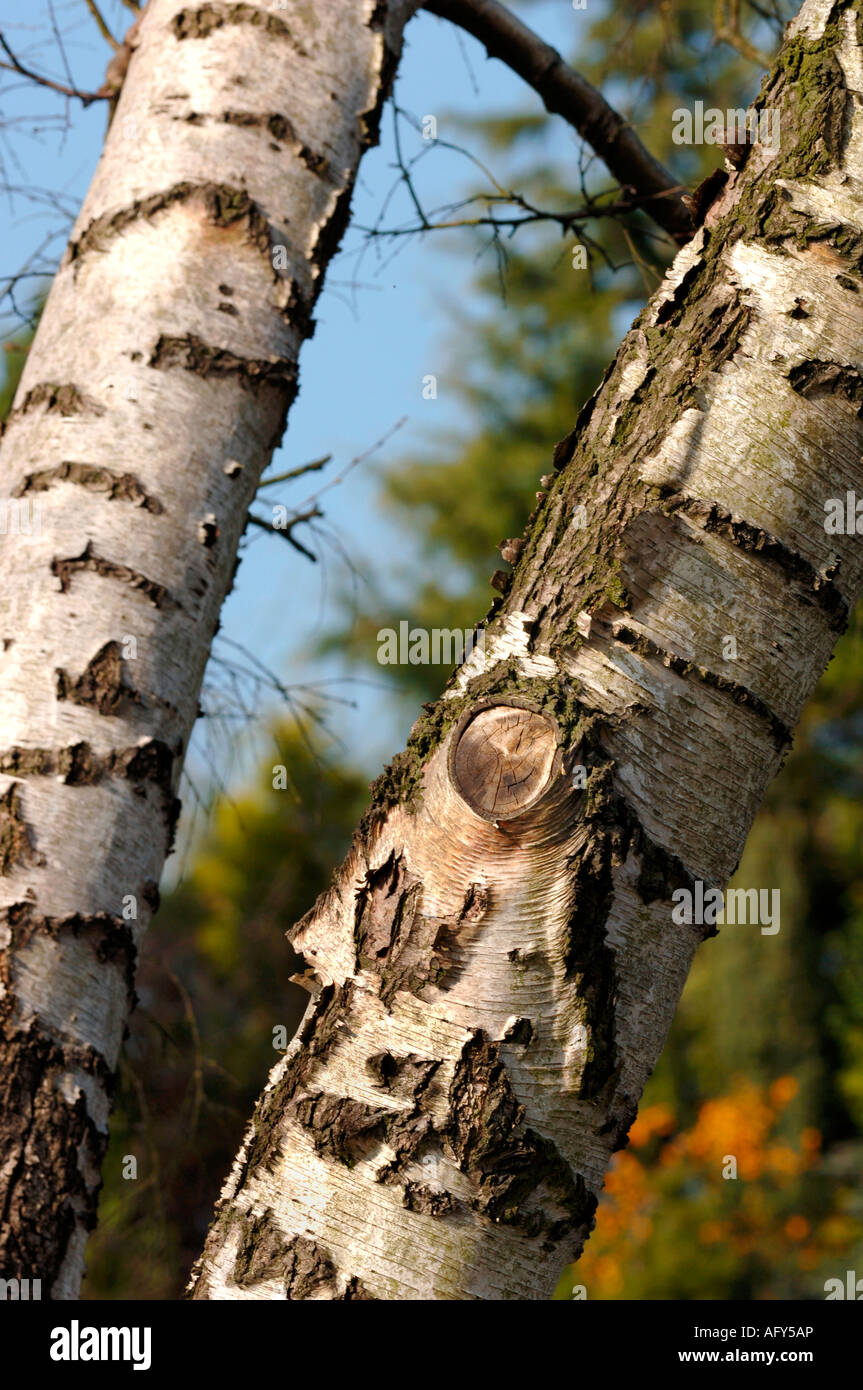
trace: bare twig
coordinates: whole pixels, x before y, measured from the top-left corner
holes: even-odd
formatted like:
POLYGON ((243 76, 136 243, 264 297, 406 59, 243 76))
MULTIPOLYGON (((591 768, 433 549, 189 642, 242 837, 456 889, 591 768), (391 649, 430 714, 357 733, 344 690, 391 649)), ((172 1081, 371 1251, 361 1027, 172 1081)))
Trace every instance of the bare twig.
POLYGON ((0 34, 0 46, 10 59, 10 63, 0 62, 0 68, 14 72, 65 96, 80 100, 83 106, 87 107, 95 101, 107 99, 107 93, 97 92, 82 92, 73 87, 62 84, 29 69, 20 62, 10 48, 1 32, 0 34))
MULTIPOLYGON (((556 212, 540 209, 527 209, 522 216, 498 217, 491 214, 432 221, 425 217, 420 224, 389 228, 357 228, 372 237, 391 238, 418 234, 423 231, 487 226, 501 230, 516 231, 520 226, 549 221, 558 224, 564 233, 571 231, 577 223, 604 216, 618 217, 636 210, 637 204, 630 200, 619 200, 605 204, 590 203, 584 207, 565 212, 556 212)), ((502 198, 487 194, 476 194, 450 209, 480 201, 488 203, 510 202, 524 207, 523 199, 513 194, 502 198)))
POLYGON ((312 562, 317 562, 317 557, 293 536, 292 531, 294 526, 322 517, 323 513, 315 506, 311 508, 306 512, 297 514, 291 518, 286 526, 278 527, 272 522, 249 512, 248 517, 249 522, 268 532, 282 537, 298 551, 312 562))
POLYGON ((537 92, 549 112, 563 116, 594 149, 623 188, 643 210, 679 243, 685 243, 692 235, 691 216, 682 199, 686 191, 641 142, 631 127, 587 80, 567 65, 561 55, 495 0, 426 0, 424 8, 461 26, 484 44, 489 55, 506 63, 537 92))
POLYGON ((298 466, 283 473, 261 481, 256 490, 260 491, 273 485, 286 482, 311 472, 319 471, 332 460, 332 453, 320 458, 298 466))
POLYGON ((119 49, 121 46, 120 42, 114 37, 109 28, 96 3, 96 0, 86 0, 86 4, 98 27, 103 37, 115 50, 119 49))
MULTIPOLYGON (((370 227, 357 226, 371 241, 385 239, 391 240, 418 235, 422 232, 456 228, 486 227, 492 230, 492 244, 500 262, 507 260, 500 233, 507 232, 510 237, 523 225, 552 222, 560 227, 563 235, 572 234, 587 249, 589 261, 597 251, 612 271, 616 269, 603 247, 589 237, 581 224, 603 216, 619 218, 638 209, 638 202, 629 196, 608 202, 612 192, 591 194, 587 187, 584 169, 586 148, 582 147, 581 188, 584 203, 580 208, 559 212, 536 206, 525 195, 505 188, 488 168, 467 149, 450 141, 435 140, 433 147, 443 147, 465 156, 487 177, 495 191, 478 193, 427 212, 422 206, 412 182, 411 171, 431 146, 427 146, 407 164, 402 153, 400 141, 396 141, 396 165, 401 175, 385 199, 374 225, 370 227), (402 184, 406 185, 418 214, 418 222, 390 228, 381 225, 395 189, 402 184), (521 210, 522 216, 500 216, 490 212, 469 216, 454 215, 478 203, 485 204, 487 210, 496 204, 511 205, 521 210)), ((396 105, 394 109, 397 123, 401 117, 416 126, 416 120, 396 105)), ((588 164, 596 157, 590 154, 588 164)), ((505 298, 503 276, 501 286, 505 298)))
POLYGON ((772 65, 770 57, 748 41, 742 33, 740 27, 739 0, 715 0, 714 15, 714 43, 727 43, 745 58, 763 68, 768 68, 772 65))
POLYGON ((313 502, 320 498, 324 493, 341 484, 352 470, 372 457, 373 457, 406 422, 408 417, 404 415, 392 425, 374 444, 358 455, 354 456, 337 476, 324 485, 308 498, 306 502, 313 502))
POLYGON ((408 192, 423 226, 428 227, 424 211, 411 181, 409 168, 405 164, 401 147, 399 116, 399 109, 394 107, 393 116, 394 140, 397 160, 402 176, 402 180, 406 185, 408 192))

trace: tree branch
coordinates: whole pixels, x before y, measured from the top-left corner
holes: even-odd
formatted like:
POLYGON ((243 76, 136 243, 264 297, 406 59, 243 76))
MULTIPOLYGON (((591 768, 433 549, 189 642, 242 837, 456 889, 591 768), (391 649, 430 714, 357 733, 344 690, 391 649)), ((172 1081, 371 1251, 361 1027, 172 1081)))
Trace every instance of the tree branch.
POLYGON ((593 148, 625 190, 632 190, 641 208, 680 244, 689 240, 693 231, 691 216, 682 200, 686 189, 652 156, 632 129, 595 88, 565 63, 561 55, 495 0, 426 0, 425 9, 460 26, 484 44, 489 55, 502 61, 533 87, 550 113, 562 115, 593 148))
POLYGON ((318 459, 305 463, 280 474, 264 479, 258 484, 257 492, 274 485, 295 479, 310 472, 319 471, 332 460, 333 455, 329 454, 318 459))
POLYGON ((57 82, 47 77, 34 72, 21 64, 10 48, 1 32, 0 35, 0 46, 10 59, 9 63, 0 62, 0 68, 15 72, 39 84, 68 97, 79 99, 85 107, 91 104, 95 101, 107 99, 108 94, 102 91, 93 93, 82 92, 74 88, 57 82))
POLYGON ((105 39, 115 51, 121 47, 121 43, 114 37, 95 0, 86 0, 86 4, 98 27, 100 32, 105 39))
POLYGON ((728 19, 726 24, 726 0, 715 0, 714 17, 715 26, 714 43, 727 43, 748 60, 764 68, 771 67, 771 59, 745 38, 740 29, 739 0, 727 0, 727 13, 728 19))
POLYGON ((283 537, 290 544, 300 553, 313 562, 317 562, 317 557, 294 537, 292 533, 293 527, 301 523, 310 521, 323 515, 315 505, 307 512, 295 515, 285 527, 278 527, 272 522, 249 512, 248 521, 269 533, 283 537))

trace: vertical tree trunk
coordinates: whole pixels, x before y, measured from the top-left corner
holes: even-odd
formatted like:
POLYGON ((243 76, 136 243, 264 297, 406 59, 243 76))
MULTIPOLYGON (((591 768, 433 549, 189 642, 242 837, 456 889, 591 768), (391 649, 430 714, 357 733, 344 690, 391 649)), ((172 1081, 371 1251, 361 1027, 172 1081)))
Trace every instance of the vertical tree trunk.
POLYGON ((290 934, 318 981, 301 1032, 271 1076, 226 1186, 189 1292, 209 1299, 547 1299, 565 1262, 581 1251, 611 1154, 624 1144, 643 1087, 660 1052, 696 946, 710 926, 674 921, 672 894, 723 885, 737 864, 751 820, 862 585, 860 539, 824 529, 826 499, 861 495, 863 172, 861 0, 805 0, 759 101, 780 113, 781 148, 754 147, 625 340, 601 387, 556 455, 556 475, 544 482, 507 592, 486 621, 484 652, 472 654, 382 778, 336 883, 290 934))
POLYGON ((113 1075, 131 1001, 136 957, 179 810, 176 792, 208 653, 256 485, 281 436, 297 382, 297 360, 326 266, 345 228, 359 158, 374 140, 412 0, 210 1, 149 0, 105 149, 48 300, 2 440, 3 499, 0 710, 0 1272, 40 1280, 55 1298, 76 1296, 87 1230, 93 1226, 113 1075))

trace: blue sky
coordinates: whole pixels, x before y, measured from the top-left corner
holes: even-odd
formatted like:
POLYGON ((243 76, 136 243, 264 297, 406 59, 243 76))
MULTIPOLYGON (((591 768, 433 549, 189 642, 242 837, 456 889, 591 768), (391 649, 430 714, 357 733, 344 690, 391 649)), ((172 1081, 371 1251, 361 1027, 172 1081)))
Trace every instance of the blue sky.
MULTIPOLYGON (((333 600, 342 588, 378 567, 407 559, 406 537, 380 510, 377 466, 420 449, 432 429, 470 429, 448 387, 448 352, 454 308, 469 305, 476 264, 473 248, 459 233, 442 232, 388 246, 382 258, 357 229, 375 221, 395 178, 392 112, 387 109, 381 147, 365 157, 354 201, 352 228, 331 267, 318 309, 316 335, 303 349, 300 367, 301 390, 271 469, 278 472, 328 452, 335 456, 322 481, 342 475, 351 461, 388 436, 388 442, 323 495, 326 535, 307 539, 322 558, 313 566, 280 540, 253 535, 223 614, 223 636, 246 646, 289 686, 346 677, 338 655, 316 659, 312 648, 334 618, 333 600), (432 372, 439 378, 437 400, 422 399, 422 378, 432 372)), ((1 103, 3 180, 20 188, 44 187, 61 196, 64 209, 76 212, 99 156, 105 123, 104 105, 83 109, 65 100, 3 72, 1 103)), ((447 113, 479 115, 538 109, 538 101, 502 63, 489 61, 481 45, 433 16, 421 14, 410 25, 396 93, 401 105, 415 116, 436 115, 440 137, 448 136, 447 113)), ((69 81, 53 32, 53 22, 63 35, 67 62, 79 89, 100 85, 109 52, 81 0, 47 1, 0 0, 3 32, 21 60, 61 81, 69 81)), ((355 702, 357 708, 335 707, 330 721, 349 754, 374 775, 382 760, 402 747, 409 721, 395 714, 386 694, 398 671, 382 667, 378 681, 329 685, 330 693, 355 702)), ((0 278, 26 263, 50 232, 64 232, 56 207, 32 202, 20 194, 0 202, 0 278)), ((536 0, 523 8, 532 26, 557 47, 571 50, 584 15, 561 1, 536 0)), ((453 197, 471 181, 467 163, 439 150, 423 163, 422 190, 430 206, 453 197)), ((222 741, 209 749, 200 722, 189 760, 197 778, 203 777, 208 759, 222 760, 220 779, 230 782, 247 764, 237 744, 233 764, 222 741)), ((117 33, 132 16, 119 0, 104 0, 103 10, 117 33)), ((313 486, 304 480, 270 499, 299 507, 313 486)), ((396 198, 390 209, 390 225, 406 220, 409 206, 396 198)), ((406 154, 422 147, 420 135, 403 134, 406 154)), ((561 125, 561 151, 574 147, 572 134, 561 125)), ((48 250, 57 259, 66 239, 61 233, 48 250)))

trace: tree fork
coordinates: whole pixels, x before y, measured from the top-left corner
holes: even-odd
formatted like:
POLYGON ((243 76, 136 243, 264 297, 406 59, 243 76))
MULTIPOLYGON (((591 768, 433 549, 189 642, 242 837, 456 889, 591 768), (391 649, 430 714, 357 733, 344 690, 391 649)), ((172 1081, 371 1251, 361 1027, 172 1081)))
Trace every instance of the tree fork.
POLYGON ((297 1037, 271 1075, 219 1203, 189 1296, 214 1299, 548 1299, 565 1262, 579 1255, 611 1155, 624 1144, 643 1088, 663 1045, 696 946, 709 929, 672 920, 672 894, 723 885, 736 867, 752 819, 863 582, 857 537, 825 532, 824 501, 863 490, 860 307, 863 260, 862 0, 805 0, 758 100, 781 116, 781 148, 754 147, 621 345, 615 364, 557 453, 503 591, 483 625, 483 640, 415 725, 405 749, 373 786, 373 800, 332 887, 289 935, 312 969, 315 993, 297 1037))

